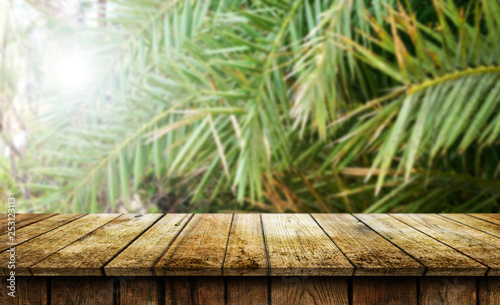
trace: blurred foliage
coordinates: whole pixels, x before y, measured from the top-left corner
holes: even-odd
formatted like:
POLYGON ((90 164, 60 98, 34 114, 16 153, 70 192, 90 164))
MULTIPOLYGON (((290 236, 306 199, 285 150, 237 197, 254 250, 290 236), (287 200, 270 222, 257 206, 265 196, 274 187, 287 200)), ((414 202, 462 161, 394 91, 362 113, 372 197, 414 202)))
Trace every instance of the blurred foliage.
MULTIPOLYGON (((33 46, 32 37, 17 58, 27 63, 25 76, 37 79, 28 99, 23 97, 16 107, 28 113, 23 123, 28 138, 21 154, 12 157, 8 170, 18 167, 19 180, 0 175, 1 181, 24 196, 23 205, 29 211, 87 212, 118 211, 143 212, 229 211, 298 212, 499 212, 500 182, 500 2, 496 0, 466 1, 436 0, 432 1, 354 0, 298 0, 294 1, 190 0, 166 1, 147 0, 77 2, 76 10, 60 13, 57 6, 29 5, 44 20, 35 29, 45 38, 33 46), (86 67, 85 74, 75 68, 62 78, 50 77, 67 56, 86 67)), ((5 83, 2 87, 3 115, 11 114, 16 94, 6 99, 5 83)), ((20 80, 9 74, 2 79, 13 84, 20 80)), ((2 73, 8 73, 3 58, 2 73)), ((19 29, 14 22, 4 23, 19 29)), ((1 132, 8 139, 8 129, 1 132)))

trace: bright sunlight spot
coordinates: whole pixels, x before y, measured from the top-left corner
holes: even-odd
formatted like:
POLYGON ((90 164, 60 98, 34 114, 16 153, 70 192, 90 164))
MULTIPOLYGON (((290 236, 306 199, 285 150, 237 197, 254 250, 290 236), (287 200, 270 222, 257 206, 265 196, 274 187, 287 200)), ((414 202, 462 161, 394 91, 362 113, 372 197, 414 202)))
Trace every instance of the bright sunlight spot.
POLYGON ((91 80, 91 63, 87 58, 80 53, 71 53, 54 59, 53 69, 51 73, 50 81, 59 86, 61 86, 67 89, 75 89, 75 90, 84 88, 87 83, 91 80))

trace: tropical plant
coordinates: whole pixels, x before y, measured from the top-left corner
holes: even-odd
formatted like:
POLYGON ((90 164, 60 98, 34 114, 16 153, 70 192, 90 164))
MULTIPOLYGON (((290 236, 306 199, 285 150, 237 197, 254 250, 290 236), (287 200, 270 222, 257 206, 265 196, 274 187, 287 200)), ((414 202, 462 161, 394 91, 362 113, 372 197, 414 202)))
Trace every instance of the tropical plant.
POLYGON ((498 212, 500 192, 500 106, 500 4, 499 0, 466 1, 434 0, 432 5, 419 1, 298 0, 294 1, 190 0, 179 1, 119 0, 95 4, 85 3, 85 24, 51 24, 51 34, 60 45, 71 46, 78 55, 92 63, 92 77, 63 88, 60 83, 44 84, 45 98, 38 101, 42 111, 31 124, 30 161, 23 163, 32 183, 21 183, 38 194, 25 204, 34 210, 71 211, 212 211, 245 210, 287 212, 464 212, 498 212), (94 21, 89 14, 98 10, 94 21))

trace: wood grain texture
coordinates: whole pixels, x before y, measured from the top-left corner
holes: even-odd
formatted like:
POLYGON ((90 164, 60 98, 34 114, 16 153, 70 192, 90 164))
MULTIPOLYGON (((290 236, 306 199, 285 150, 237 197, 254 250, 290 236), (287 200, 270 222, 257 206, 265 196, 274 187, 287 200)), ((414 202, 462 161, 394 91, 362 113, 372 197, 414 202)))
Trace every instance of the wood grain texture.
POLYGON ((491 268, 486 275, 492 276, 496 276, 500 275, 500 249, 492 245, 498 243, 499 239, 495 237, 466 226, 457 223, 434 214, 390 214, 395 218, 423 232, 445 244, 475 259, 491 268))
POLYGON ((195 214, 154 267, 155 274, 163 276, 170 275, 180 276, 193 275, 222 275, 222 268, 227 246, 229 232, 232 220, 232 214, 195 214))
MULTIPOLYGON (((29 225, 56 215, 58 214, 30 214, 26 213, 28 214, 16 214, 15 221, 15 229, 18 230, 29 225)), ((8 226, 12 221, 7 218, 0 220, 0 235, 6 234, 8 231, 8 226)))
POLYGON ((224 281, 222 277, 167 277, 165 280, 165 303, 171 305, 213 305, 225 305, 224 281))
POLYGON ((484 277, 479 279, 479 284, 478 289, 479 293, 479 305, 500 305, 500 277, 484 277))
POLYGON ((105 274, 109 276, 150 276, 154 275, 153 266, 160 258, 174 239, 184 227, 192 215, 190 214, 167 214, 145 232, 110 262, 104 268, 105 274))
POLYGON ((468 257, 421 232, 394 218, 386 214, 355 214, 355 216, 392 243, 396 245, 427 267, 425 276, 445 276, 449 275, 464 276, 482 276, 486 274, 488 267, 468 257))
POLYGON ((500 214, 476 214, 472 213, 474 214, 467 214, 473 217, 485 220, 495 224, 500 225, 500 214))
POLYGON ((397 277, 395 281, 394 277, 353 277, 353 304, 374 305, 378 305, 382 304, 387 305, 417 305, 417 278, 413 277, 397 277))
POLYGON ((495 224, 466 214, 439 214, 448 219, 450 219, 462 224, 466 225, 475 229, 495 236, 500 238, 500 225, 495 224))
POLYGON ((162 304, 160 300, 160 296, 163 290, 159 283, 162 283, 158 277, 146 277, 141 276, 137 277, 117 277, 119 287, 118 294, 118 304, 125 305, 145 304, 150 305, 162 304))
POLYGON ((103 275, 102 267, 157 220, 162 214, 148 214, 144 215, 124 214, 96 230, 48 257, 31 267, 32 275, 61 276, 69 275, 88 276, 94 276, 103 275))
POLYGON ((339 304, 345 305, 349 304, 348 299, 348 279, 340 277, 271 277, 271 304, 276 305, 307 305, 311 304, 318 305, 334 305, 339 304))
POLYGON ((111 277, 88 277, 83 276, 79 277, 54 277, 50 278, 51 295, 50 299, 52 304, 79 305, 113 305, 114 303, 116 291, 114 289, 115 278, 111 277))
POLYGON ((425 268, 424 266, 382 237, 350 214, 313 214, 313 217, 351 262, 357 267, 354 273, 355 276, 377 276, 381 275, 388 276, 418 276, 423 275, 425 268))
MULTIPOLYGON (((91 214, 78 219, 44 234, 30 240, 16 247, 16 275, 23 276, 32 275, 30 267, 57 251, 81 238, 91 232, 119 216, 121 214, 91 214)), ((11 255, 5 251, 0 253, 0 261, 7 261, 11 255)), ((7 275, 9 271, 5 265, 0 265, 0 275, 7 275)))
MULTIPOLYGON (((53 229, 63 225, 69 222, 79 218, 86 214, 58 214, 56 215, 45 219, 31 224, 31 225, 15 230, 15 238, 14 242, 18 245, 26 241, 43 234, 53 229)), ((0 236, 0 252, 6 250, 11 246, 7 244, 13 242, 8 239, 10 235, 7 234, 0 236)))
POLYGON ((15 297, 12 297, 6 294, 10 292, 7 287, 7 281, 8 277, 0 277, 1 284, 0 289, 0 304, 5 305, 23 305, 48 304, 48 298, 47 294, 48 290, 48 278, 23 277, 16 277, 16 290, 15 297))
POLYGON ((242 275, 263 276, 267 275, 268 269, 268 265, 260 215, 258 214, 235 214, 234 216, 229 238, 223 270, 223 275, 237 276, 242 275))
POLYGON ((268 288, 268 282, 270 279, 266 277, 228 277, 226 281, 227 289, 227 304, 242 305, 257 305, 268 304, 269 291, 268 288))
POLYGON ((270 275, 275 276, 317 275, 336 275, 347 276, 352 275, 354 268, 336 246, 318 225, 310 215, 306 214, 262 214, 262 219, 270 263, 270 275))
POLYGON ((477 278, 473 277, 425 277, 420 279, 420 294, 419 299, 421 305, 470 305, 477 304, 478 299, 477 296, 477 278))

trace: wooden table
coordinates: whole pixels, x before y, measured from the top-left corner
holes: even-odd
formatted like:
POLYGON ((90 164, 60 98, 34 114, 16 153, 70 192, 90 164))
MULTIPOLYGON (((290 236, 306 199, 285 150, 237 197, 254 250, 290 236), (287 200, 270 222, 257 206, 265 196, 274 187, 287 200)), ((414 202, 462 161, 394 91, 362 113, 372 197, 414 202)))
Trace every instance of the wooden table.
POLYGON ((10 256, 6 214, 0 214, 0 271, 2 278, 0 304, 378 304, 500 304, 500 214, 145 214, 17 214, 16 219, 16 299, 7 296, 6 279, 10 271, 6 266, 10 256))

